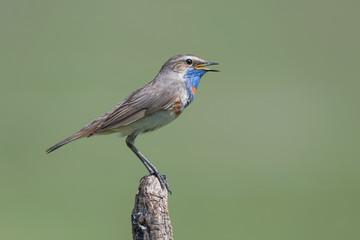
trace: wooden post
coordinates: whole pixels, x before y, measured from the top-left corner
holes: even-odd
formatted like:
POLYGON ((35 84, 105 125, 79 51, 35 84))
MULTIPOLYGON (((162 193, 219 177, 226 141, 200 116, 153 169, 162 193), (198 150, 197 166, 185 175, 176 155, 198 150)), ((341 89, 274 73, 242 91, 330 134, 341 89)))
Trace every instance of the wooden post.
POLYGON ((135 205, 132 214, 132 231, 134 240, 173 240, 173 234, 168 211, 168 194, 166 189, 162 189, 159 180, 154 176, 145 176, 142 180, 135 198, 135 205))

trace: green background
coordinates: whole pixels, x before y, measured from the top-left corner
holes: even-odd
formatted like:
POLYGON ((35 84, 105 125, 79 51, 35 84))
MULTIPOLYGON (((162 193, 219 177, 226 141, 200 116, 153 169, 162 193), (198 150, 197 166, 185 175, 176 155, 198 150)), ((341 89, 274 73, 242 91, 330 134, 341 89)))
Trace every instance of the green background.
POLYGON ((95 137, 74 142, 49 155, 44 154, 45 149, 74 133, 87 123, 107 111, 133 91, 151 81, 166 60, 176 54, 191 53, 210 61, 220 62, 220 73, 209 73, 203 77, 193 103, 176 121, 161 130, 138 137, 137 146, 168 178, 173 191, 168 203, 175 239, 360 239, 360 162, 359 94, 360 66, 359 1, 353 1, 64 1, 8 1, 0 0, 0 104, 1 108, 0 161, 0 239, 8 240, 31 239, 131 239, 130 217, 139 180, 147 171, 122 140, 114 135, 95 137))

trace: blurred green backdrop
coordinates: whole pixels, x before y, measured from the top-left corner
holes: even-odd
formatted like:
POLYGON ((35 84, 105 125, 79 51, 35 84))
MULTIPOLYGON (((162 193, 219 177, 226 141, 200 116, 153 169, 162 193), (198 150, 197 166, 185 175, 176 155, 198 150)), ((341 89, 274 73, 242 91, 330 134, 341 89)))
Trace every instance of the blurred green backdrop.
POLYGON ((14 240, 25 239, 131 239, 130 216, 139 179, 146 174, 145 167, 116 135, 100 136, 75 142, 49 155, 44 154, 45 149, 80 129, 83 125, 107 111, 133 91, 150 81, 169 57, 181 53, 191 53, 210 61, 221 62, 220 73, 207 74, 202 80, 194 102, 178 120, 158 131, 138 138, 137 146, 168 178, 173 191, 169 204, 175 239, 360 239, 359 173, 360 169, 359 58, 359 1, 90 1, 0 0, 0 84, 1 125, 0 146, 0 239, 14 240))

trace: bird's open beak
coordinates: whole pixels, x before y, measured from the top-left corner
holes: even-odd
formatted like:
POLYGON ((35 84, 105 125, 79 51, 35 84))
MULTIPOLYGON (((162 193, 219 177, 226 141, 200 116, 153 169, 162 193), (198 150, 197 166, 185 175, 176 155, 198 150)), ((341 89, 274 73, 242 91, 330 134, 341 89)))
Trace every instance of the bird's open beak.
POLYGON ((206 63, 201 63, 194 68, 196 70, 197 70, 201 69, 206 71, 207 72, 219 72, 219 70, 217 70, 206 68, 207 66, 214 65, 219 65, 219 63, 213 62, 204 62, 206 63))

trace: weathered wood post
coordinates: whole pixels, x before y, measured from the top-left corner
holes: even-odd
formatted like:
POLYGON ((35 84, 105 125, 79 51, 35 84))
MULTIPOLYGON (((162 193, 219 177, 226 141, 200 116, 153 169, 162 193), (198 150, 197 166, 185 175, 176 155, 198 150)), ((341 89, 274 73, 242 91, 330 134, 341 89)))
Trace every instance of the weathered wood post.
POLYGON ((131 219, 132 223, 133 240, 173 240, 173 234, 168 211, 168 194, 166 189, 162 189, 159 180, 154 176, 145 176, 142 180, 135 198, 135 205, 133 210, 131 219))

